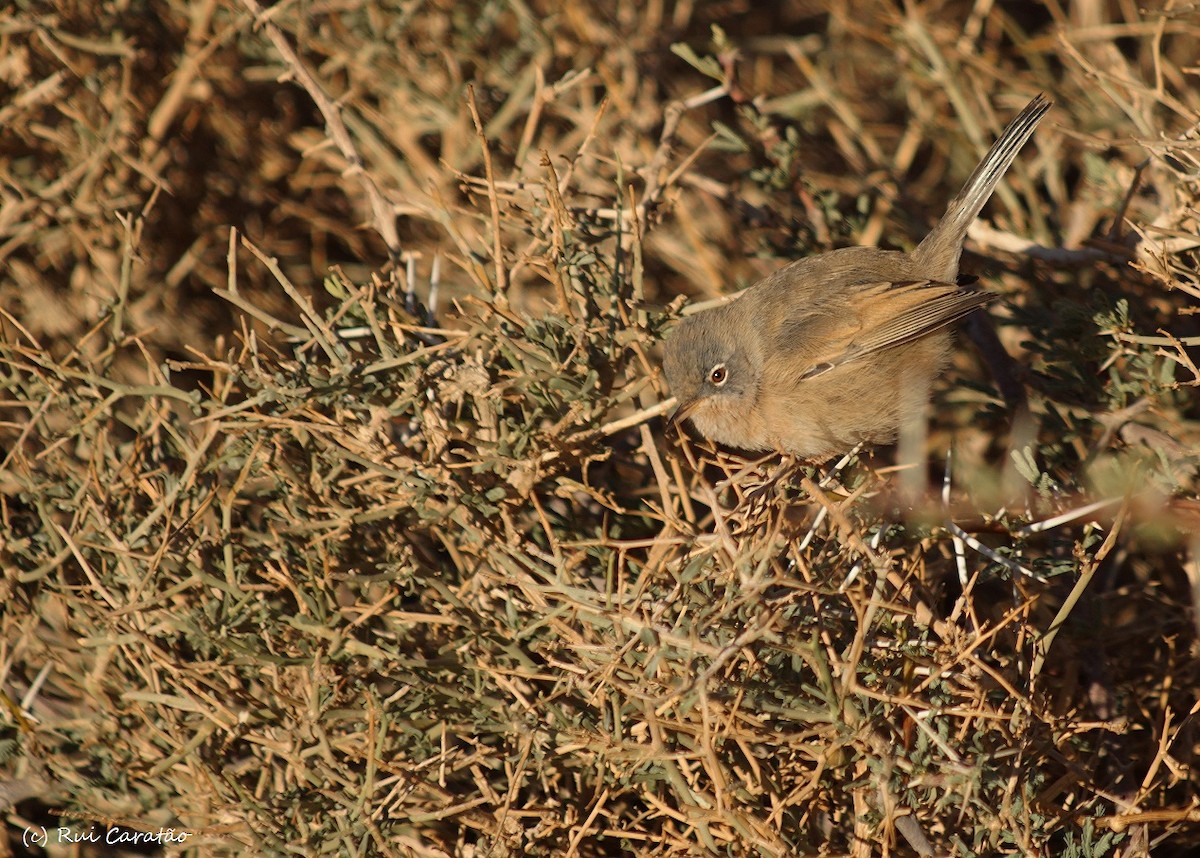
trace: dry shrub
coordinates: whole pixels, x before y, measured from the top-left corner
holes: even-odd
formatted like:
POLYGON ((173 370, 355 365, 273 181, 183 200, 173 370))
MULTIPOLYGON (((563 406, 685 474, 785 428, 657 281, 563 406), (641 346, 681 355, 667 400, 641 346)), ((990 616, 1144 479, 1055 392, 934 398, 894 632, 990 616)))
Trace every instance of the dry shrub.
POLYGON ((0 227, 1 510, 0 797, 14 844, 31 824, 188 832, 187 854, 584 855, 764 854, 1143 855, 1195 849, 1197 650, 1192 594, 1197 574, 1196 395, 1197 202, 1195 20, 1181 11, 1092 3, 1020 7, 960 3, 776 8, 619 3, 278 6, 259 18, 235 2, 19 5, 3 13, 0 227), (938 399, 930 457, 954 449, 943 499, 906 511, 887 492, 894 475, 862 461, 764 483, 777 462, 753 464, 664 433, 656 347, 684 302, 744 286, 785 259, 854 242, 911 246, 1013 111, 1041 89, 1058 105, 974 232, 967 266, 1005 296, 998 333, 1017 361, 990 370, 966 347, 938 399), (1028 395, 1031 430, 1013 430, 1000 389, 1006 380, 1028 395))

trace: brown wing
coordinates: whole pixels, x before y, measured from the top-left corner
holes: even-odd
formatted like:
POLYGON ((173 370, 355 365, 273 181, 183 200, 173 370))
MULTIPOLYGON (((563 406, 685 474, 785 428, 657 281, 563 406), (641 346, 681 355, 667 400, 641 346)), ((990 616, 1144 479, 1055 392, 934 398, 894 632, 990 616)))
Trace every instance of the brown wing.
POLYGON ((788 369, 795 372, 795 381, 803 380, 832 368, 834 359, 842 355, 864 332, 861 316, 848 306, 833 311, 829 308, 809 309, 780 320, 773 336, 769 338, 772 353, 789 355, 787 363, 788 369))
POLYGON ((862 334, 845 353, 841 362, 859 359, 866 355, 913 341, 959 320, 998 297, 992 292, 962 289, 945 283, 927 281, 919 283, 902 285, 898 284, 881 297, 890 310, 878 325, 865 326, 862 334))
POLYGON ((820 340, 821 349, 813 349, 812 362, 806 361, 798 379, 810 379, 836 368, 888 349, 915 341, 964 317, 995 298, 993 293, 959 288, 955 285, 931 281, 918 281, 910 283, 879 284, 865 289, 856 296, 855 306, 839 324, 824 316, 820 320, 824 324, 812 324, 817 320, 807 319, 791 332, 820 340))

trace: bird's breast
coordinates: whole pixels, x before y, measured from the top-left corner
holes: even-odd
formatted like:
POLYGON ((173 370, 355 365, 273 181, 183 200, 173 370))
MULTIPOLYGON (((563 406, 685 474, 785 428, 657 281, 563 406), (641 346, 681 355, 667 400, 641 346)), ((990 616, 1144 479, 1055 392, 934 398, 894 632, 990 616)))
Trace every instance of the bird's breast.
POLYGON ((690 419, 694 427, 700 434, 721 444, 747 450, 762 451, 774 449, 765 426, 763 412, 756 404, 739 401, 728 401, 713 397, 700 403, 693 412, 690 419))

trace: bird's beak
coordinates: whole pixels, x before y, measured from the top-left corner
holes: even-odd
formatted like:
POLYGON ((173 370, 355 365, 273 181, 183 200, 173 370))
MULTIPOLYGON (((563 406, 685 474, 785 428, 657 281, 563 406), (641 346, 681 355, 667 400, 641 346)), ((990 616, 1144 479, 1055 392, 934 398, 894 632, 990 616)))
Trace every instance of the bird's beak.
POLYGON ((685 420, 699 407, 701 400, 698 398, 684 402, 678 406, 674 412, 668 419, 667 426, 677 432, 682 432, 681 424, 685 420))

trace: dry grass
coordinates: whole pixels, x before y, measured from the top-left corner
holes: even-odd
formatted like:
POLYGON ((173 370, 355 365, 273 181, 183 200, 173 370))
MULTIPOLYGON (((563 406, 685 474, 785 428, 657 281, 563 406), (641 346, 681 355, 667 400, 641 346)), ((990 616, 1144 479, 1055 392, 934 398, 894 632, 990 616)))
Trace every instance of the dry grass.
POLYGON ((169 854, 506 855, 1185 855, 1200 845, 1196 716, 1200 669, 1193 595, 1200 587, 1197 401, 1198 19, 1190 5, 1076 4, 907 3, 791 4, 765 13, 729 3, 279 4, 264 16, 252 0, 108 4, 83 1, 48 10, 23 2, 0 13, 0 703, 0 795, 12 853, 29 827, 189 833, 169 854), (850 243, 913 244, 1012 113, 1039 90, 1058 104, 974 231, 966 266, 1006 298, 993 314, 1012 363, 965 348, 938 398, 929 458, 947 488, 921 510, 897 509, 889 488, 896 474, 860 459, 763 487, 770 470, 665 434, 656 345, 685 303, 731 292, 792 257, 850 243), (1000 390, 1027 395, 1031 420, 1015 429, 1000 390))

